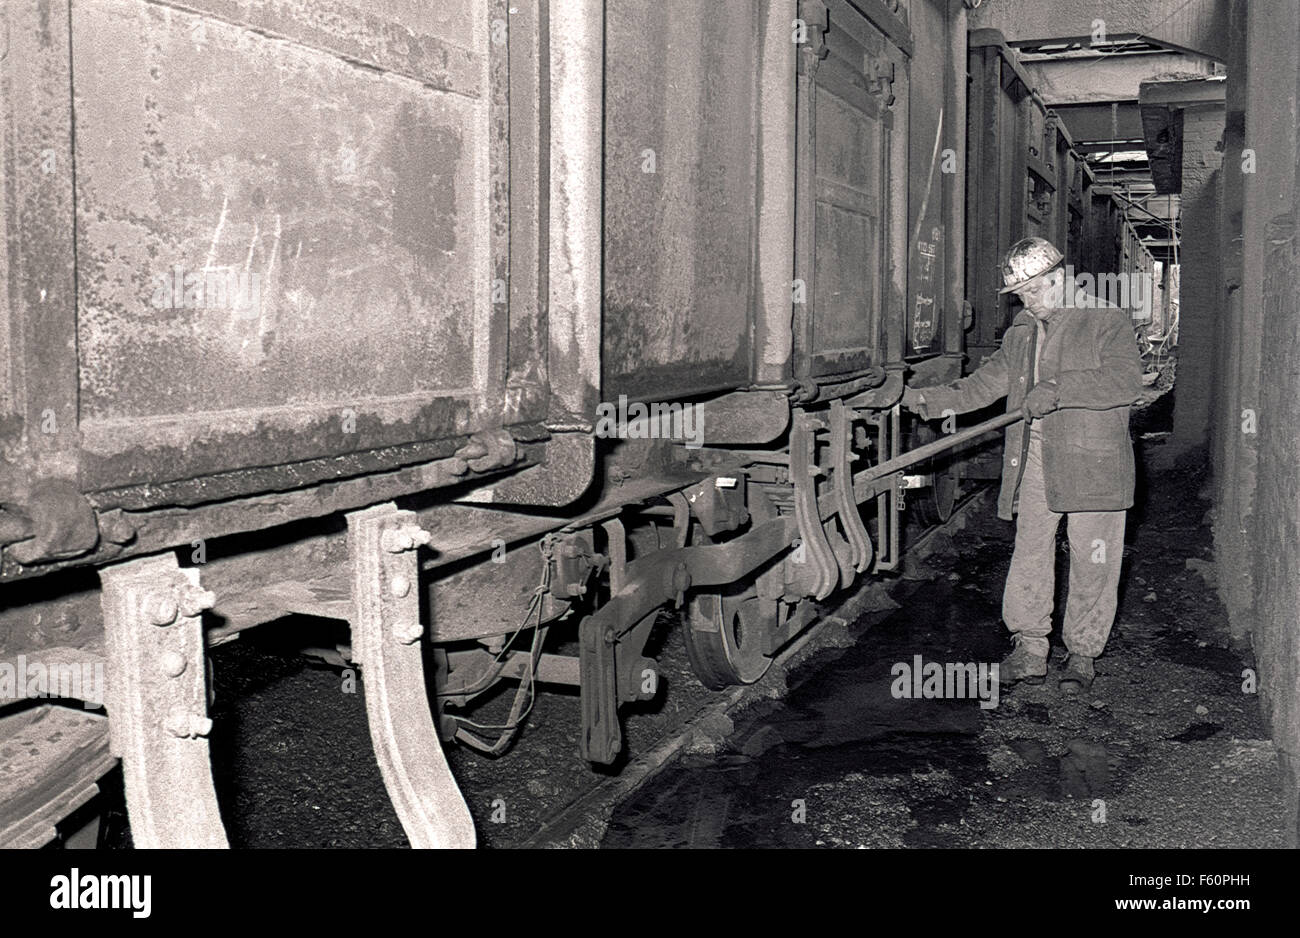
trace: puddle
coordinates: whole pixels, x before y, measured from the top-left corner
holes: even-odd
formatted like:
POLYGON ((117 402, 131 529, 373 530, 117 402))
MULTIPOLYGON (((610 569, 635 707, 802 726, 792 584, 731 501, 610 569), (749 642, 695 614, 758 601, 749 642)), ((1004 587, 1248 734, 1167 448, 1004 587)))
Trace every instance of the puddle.
POLYGON ((997 623, 996 604, 944 579, 922 585, 901 608, 872 628, 856 645, 813 663, 783 702, 765 702, 736 717, 736 727, 717 756, 685 756, 616 810, 602 847, 688 847, 813 846, 817 835, 798 819, 799 811, 823 811, 838 795, 828 789, 847 783, 869 801, 878 787, 890 796, 866 807, 906 822, 912 842, 923 846, 925 831, 937 825, 958 822, 968 806, 967 789, 983 783, 989 765, 978 739, 987 714, 975 699, 911 699, 894 697, 897 664, 913 665, 918 654, 924 662, 992 663, 1004 656, 1008 645, 993 627, 975 627, 974 622, 997 623))

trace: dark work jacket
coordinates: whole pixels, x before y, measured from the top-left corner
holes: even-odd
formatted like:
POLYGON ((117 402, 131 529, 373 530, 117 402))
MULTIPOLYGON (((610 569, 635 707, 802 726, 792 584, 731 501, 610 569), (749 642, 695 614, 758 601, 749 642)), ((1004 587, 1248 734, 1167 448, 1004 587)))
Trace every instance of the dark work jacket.
MULTIPOLYGON (((1129 426, 1129 408, 1141 394, 1141 363, 1131 322, 1124 311, 1096 299, 1098 309, 1076 306, 1057 309, 1046 323, 1045 345, 1039 367, 1039 381, 1055 381, 1059 389, 1059 407, 1041 419, 1043 469, 1048 507, 1057 512, 1124 510, 1133 504, 1135 469, 1129 426)), ((1019 412, 1034 381, 1033 365, 1038 337, 1033 315, 1022 309, 1004 334, 1001 347, 972 374, 942 386, 920 388, 919 414, 926 419, 936 419, 946 410, 962 413, 982 408, 1005 396, 1007 412, 1019 412)), ((998 504, 998 516, 1009 521, 1013 516, 1028 443, 1027 425, 1021 421, 1006 428, 1001 491, 998 504)))

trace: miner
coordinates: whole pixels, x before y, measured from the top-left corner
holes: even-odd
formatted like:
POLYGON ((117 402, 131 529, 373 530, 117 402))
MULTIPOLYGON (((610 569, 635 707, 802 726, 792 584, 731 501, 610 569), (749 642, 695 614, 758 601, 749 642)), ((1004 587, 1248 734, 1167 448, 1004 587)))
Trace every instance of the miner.
POLYGON ((972 374, 945 385, 904 389, 902 404, 926 420, 979 409, 1005 397, 1007 412, 1021 412, 1024 419, 1006 428, 998 517, 1016 521, 1015 545, 1003 596, 1003 618, 1016 646, 999 668, 1002 683, 1042 683, 1046 676, 1054 596, 1055 539, 1061 518, 1066 518, 1070 555, 1068 594, 1062 632, 1068 658, 1059 679, 1062 693, 1087 692, 1094 678, 1094 661, 1103 652, 1115 616, 1127 510, 1134 503, 1135 465, 1129 430, 1129 408, 1139 397, 1141 365, 1131 324, 1125 312, 1065 283, 1061 252, 1047 240, 1030 236, 1012 245, 1002 264, 1003 293, 1015 293, 1024 305, 1004 334, 1001 347, 972 374))

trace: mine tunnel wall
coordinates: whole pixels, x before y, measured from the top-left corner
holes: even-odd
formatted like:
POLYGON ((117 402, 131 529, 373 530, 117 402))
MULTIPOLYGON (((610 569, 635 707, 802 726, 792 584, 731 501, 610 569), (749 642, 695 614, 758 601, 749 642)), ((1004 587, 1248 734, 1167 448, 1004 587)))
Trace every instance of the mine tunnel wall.
POLYGON ((1297 95, 1300 84, 1300 5, 1289 3, 1250 4, 1233 0, 1228 79, 1219 186, 1210 186, 1196 176, 1206 157, 1202 125, 1185 125, 1184 163, 1185 235, 1190 243, 1183 266, 1184 311, 1191 307, 1194 315, 1183 320, 1183 333, 1195 357, 1208 349, 1208 362, 1180 356, 1176 412, 1189 404, 1193 419, 1206 403, 1213 474, 1214 530, 1220 590, 1235 635, 1249 635, 1255 651, 1262 708, 1281 756, 1289 842, 1300 846, 1300 548, 1300 325, 1294 236, 1300 173, 1297 142, 1297 95), (1208 198, 1187 205, 1189 182, 1208 198), (1214 320, 1195 315, 1211 301, 1218 306, 1214 320), (1193 272, 1194 259, 1206 258, 1206 270, 1193 272), (1195 213, 1216 200, 1218 204, 1198 218, 1195 213), (1200 227, 1213 216, 1214 232, 1200 227), (1219 248, 1213 259, 1206 247, 1219 248))

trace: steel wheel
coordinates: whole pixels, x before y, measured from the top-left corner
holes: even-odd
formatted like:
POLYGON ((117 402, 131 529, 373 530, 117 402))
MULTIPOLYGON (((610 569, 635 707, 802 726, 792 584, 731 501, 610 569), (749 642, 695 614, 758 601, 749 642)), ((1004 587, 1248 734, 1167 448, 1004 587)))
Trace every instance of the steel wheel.
MULTIPOLYGON (((909 492, 909 506, 917 506, 919 520, 926 525, 940 524, 949 520, 954 509, 959 485, 958 470, 951 453, 945 453, 924 462, 913 470, 931 475, 933 484, 917 493, 909 492)), ((940 435, 927 425, 916 424, 910 449, 939 439, 940 435)))
POLYGON ((755 683, 767 670, 773 658, 766 653, 768 636, 777 625, 773 616, 763 614, 761 602, 751 589, 736 595, 709 593, 696 594, 690 601, 686 643, 693 669, 706 687, 716 691, 732 685, 755 683))

